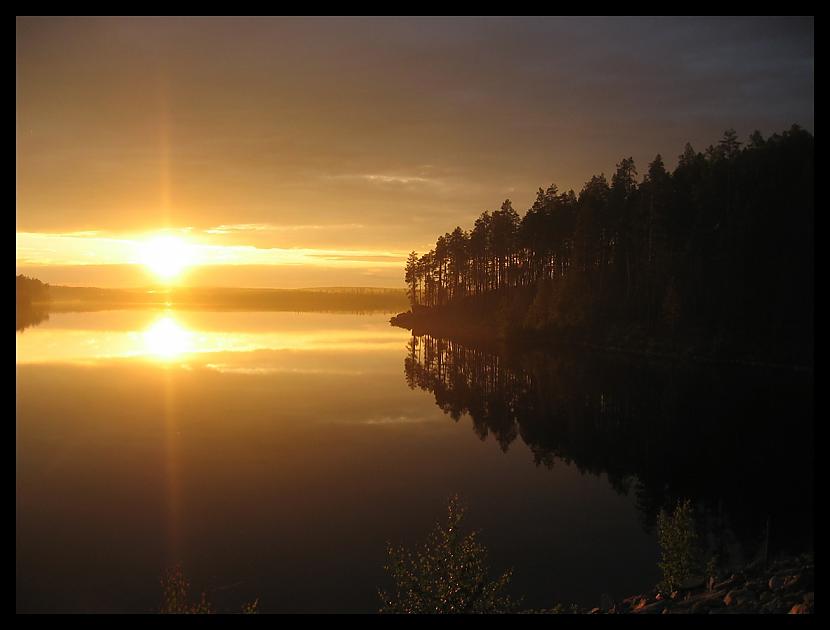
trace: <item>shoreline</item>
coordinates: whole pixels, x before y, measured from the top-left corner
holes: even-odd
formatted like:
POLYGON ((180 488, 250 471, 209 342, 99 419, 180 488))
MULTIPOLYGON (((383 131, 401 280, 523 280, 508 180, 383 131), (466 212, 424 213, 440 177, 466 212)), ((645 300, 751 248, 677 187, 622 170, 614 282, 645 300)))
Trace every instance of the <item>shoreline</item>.
POLYGON ((396 314, 388 320, 392 326, 410 330, 415 336, 428 335, 484 347, 550 351, 563 347, 587 349, 596 352, 620 354, 644 359, 677 363, 691 362, 696 364, 787 370, 809 374, 814 373, 814 366, 809 364, 763 360, 756 358, 697 353, 688 348, 673 349, 655 338, 647 338, 637 343, 626 345, 617 342, 601 343, 591 342, 579 337, 566 338, 565 333, 550 331, 539 331, 526 328, 505 329, 493 324, 485 324, 480 321, 459 321, 459 311, 442 312, 422 308, 418 314, 410 310, 396 314))

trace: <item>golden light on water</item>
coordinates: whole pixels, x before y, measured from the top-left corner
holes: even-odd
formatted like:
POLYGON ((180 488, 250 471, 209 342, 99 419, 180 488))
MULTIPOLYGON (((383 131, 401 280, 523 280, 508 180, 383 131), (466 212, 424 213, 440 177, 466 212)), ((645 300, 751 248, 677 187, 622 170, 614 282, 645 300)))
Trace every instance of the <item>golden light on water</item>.
POLYGON ((169 281, 174 279, 187 267, 195 263, 193 247, 180 238, 173 236, 158 236, 147 241, 139 247, 141 262, 146 266, 156 275, 163 280, 169 281))
POLYGON ((173 359, 193 350, 193 333, 182 327, 171 315, 165 315, 158 319, 143 332, 143 340, 146 353, 162 359, 173 359))
POLYGON ((152 312, 111 311, 55 314, 46 323, 17 334, 16 340, 17 364, 56 363, 88 364, 115 359, 135 360, 146 359, 165 364, 175 363, 180 359, 194 365, 202 364, 226 371, 251 368, 247 358, 257 351, 291 351, 296 358, 297 353, 344 352, 359 349, 364 353, 397 351, 401 346, 401 332, 388 325, 388 317, 380 315, 370 327, 351 328, 345 325, 361 315, 307 314, 299 321, 294 313, 235 313, 213 312, 198 315, 166 309, 152 312))

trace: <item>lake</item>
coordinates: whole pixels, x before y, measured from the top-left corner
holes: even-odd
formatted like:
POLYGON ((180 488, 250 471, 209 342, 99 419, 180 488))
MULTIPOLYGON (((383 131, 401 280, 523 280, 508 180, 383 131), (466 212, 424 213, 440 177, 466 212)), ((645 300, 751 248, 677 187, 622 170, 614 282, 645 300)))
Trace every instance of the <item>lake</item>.
POLYGON ((206 590, 218 608, 232 610, 257 597, 261 612, 374 612, 379 606, 377 588, 390 586, 383 569, 387 541, 411 546, 424 540, 433 523, 445 515, 448 496, 458 493, 468 506, 467 526, 481 531, 493 574, 513 567, 511 590, 528 607, 549 607, 560 601, 599 606, 602 596, 621 598, 651 588, 659 578, 654 516, 660 504, 688 495, 706 516, 707 533, 735 556, 749 556, 768 530, 774 549, 799 550, 812 546, 812 375, 702 367, 678 369, 595 355, 499 355, 389 327, 389 314, 118 310, 52 314, 16 335, 16 563, 18 612, 153 611, 160 605, 160 573, 180 561, 195 591, 206 590))

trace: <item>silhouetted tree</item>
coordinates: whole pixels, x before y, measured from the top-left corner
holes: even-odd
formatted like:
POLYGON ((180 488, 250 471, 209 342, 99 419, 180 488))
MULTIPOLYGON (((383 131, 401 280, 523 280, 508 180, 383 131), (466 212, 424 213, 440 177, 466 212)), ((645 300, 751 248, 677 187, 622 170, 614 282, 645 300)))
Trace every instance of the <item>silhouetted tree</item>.
POLYGON ((709 354, 735 354, 812 362, 813 306, 814 137, 796 125, 767 139, 754 131, 745 147, 731 128, 716 145, 699 154, 687 143, 672 173, 657 154, 640 182, 632 157, 620 160, 609 184, 604 175, 593 176, 578 193, 560 193, 555 184, 538 190, 533 204, 521 218, 507 199, 498 210, 481 214, 468 234, 460 227, 438 238, 435 249, 415 260, 413 253, 407 260, 406 279, 415 306, 440 307, 473 298, 480 300, 465 307, 471 317, 486 318, 501 325, 581 334, 665 338, 709 354))

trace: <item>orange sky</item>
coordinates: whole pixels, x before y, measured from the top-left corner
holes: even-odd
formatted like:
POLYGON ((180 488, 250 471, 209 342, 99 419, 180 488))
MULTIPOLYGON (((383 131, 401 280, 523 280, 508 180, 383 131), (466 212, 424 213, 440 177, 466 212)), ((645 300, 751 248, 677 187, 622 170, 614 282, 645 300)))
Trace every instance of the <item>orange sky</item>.
POLYGON ((507 196, 522 213, 530 205, 538 187, 556 183, 561 189, 578 188, 594 173, 610 172, 621 158, 633 155, 641 172, 658 151, 671 168, 687 140, 701 151, 731 126, 744 138, 756 127, 768 135, 796 123, 813 130, 813 19, 655 19, 105 18, 17 18, 17 200, 17 270, 53 283, 106 286, 140 285, 152 280, 130 256, 137 244, 165 229, 197 247, 201 266, 186 273, 188 283, 248 286, 402 286, 402 262, 409 250, 425 251, 439 235, 459 224, 467 228, 481 211, 497 209, 507 196))

